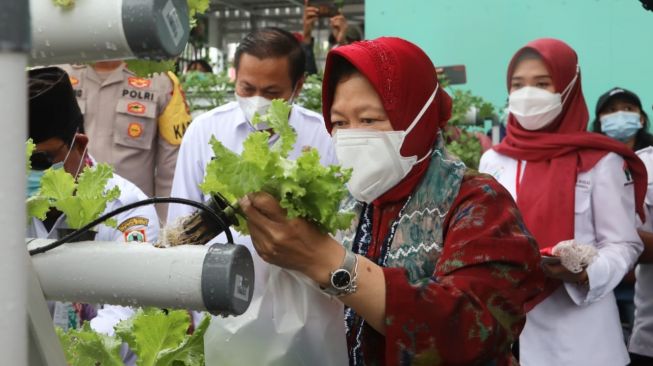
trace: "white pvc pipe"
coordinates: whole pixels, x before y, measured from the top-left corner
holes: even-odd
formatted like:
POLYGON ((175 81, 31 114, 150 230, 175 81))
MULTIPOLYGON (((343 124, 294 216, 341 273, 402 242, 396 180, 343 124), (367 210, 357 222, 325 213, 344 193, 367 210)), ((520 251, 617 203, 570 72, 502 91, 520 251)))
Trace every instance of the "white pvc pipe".
POLYGON ((30 0, 30 8, 32 23, 32 50, 31 54, 32 64, 48 64, 67 63, 73 60, 80 62, 113 59, 134 58, 133 54, 128 44, 123 30, 122 15, 122 8, 123 0, 89 0, 75 1, 73 9, 64 9, 54 5, 53 0, 30 0))
POLYGON ((18 53, 0 53, 0 110, 2 114, 0 121, 0 145, 2 149, 0 156, 0 167, 2 167, 2 176, 0 180, 0 200, 3 208, 0 212, 0 231, 3 235, 0 256, 0 327, 0 355, 2 365, 22 366, 27 364, 27 274, 25 266, 25 243, 24 239, 26 223, 25 204, 26 176, 25 165, 25 143, 27 132, 27 86, 26 77, 27 55, 18 53))
MULTIPOLYGON (((196 246, 181 246, 169 248, 156 248, 148 243, 123 243, 90 241, 66 244, 44 253, 32 256, 32 261, 46 299, 50 300, 108 304, 131 306, 150 306, 178 308, 202 311, 206 310, 203 300, 201 286, 203 263, 209 247, 200 245, 196 246)), ((33 240, 27 248, 32 249, 52 242, 52 240, 33 240)))

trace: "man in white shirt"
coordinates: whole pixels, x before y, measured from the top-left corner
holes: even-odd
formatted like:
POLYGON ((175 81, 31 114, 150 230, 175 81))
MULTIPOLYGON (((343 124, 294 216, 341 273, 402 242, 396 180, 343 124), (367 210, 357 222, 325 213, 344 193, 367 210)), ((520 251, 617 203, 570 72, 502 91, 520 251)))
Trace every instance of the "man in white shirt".
MULTIPOLYGON (((35 193, 40 187, 40 178, 46 168, 62 169, 75 176, 85 167, 95 165, 95 160, 87 154, 88 137, 83 133, 83 116, 79 108, 67 73, 58 67, 29 70, 29 136, 36 145, 35 150, 30 159, 32 167, 29 173, 27 192, 28 196, 35 193)), ((97 225, 94 240, 124 242, 156 242, 160 223, 155 208, 150 205, 135 208, 115 216, 118 226, 114 228, 104 225, 97 225)), ((90 304, 63 302, 48 302, 55 325, 64 329, 77 328, 85 321, 91 320, 92 328, 98 331, 105 332, 122 319, 128 318, 133 312, 130 308, 105 304, 104 309, 97 309, 90 304), (92 324, 101 317, 108 326, 98 328, 92 324)), ((43 222, 33 217, 28 223, 26 237, 58 239, 62 236, 57 229, 68 229, 65 215, 52 208, 43 222)), ((106 184, 106 191, 117 186, 120 190, 120 196, 115 200, 108 202, 104 214, 129 204, 148 198, 137 186, 126 179, 115 174, 106 184)), ((131 365, 134 361, 134 357, 124 345, 121 350, 121 356, 131 365)))
MULTIPOLYGON (((171 196, 189 199, 200 202, 205 201, 210 197, 202 193, 198 185, 204 180, 206 165, 214 155, 209 143, 212 135, 234 153, 242 153, 243 142, 250 133, 269 128, 261 125, 254 126, 251 122, 255 113, 264 114, 269 106, 272 99, 280 98, 291 102, 299 95, 304 81, 305 55, 298 41, 289 32, 275 28, 264 28, 248 34, 239 45, 235 54, 234 64, 236 71, 235 101, 214 109, 199 116, 191 123, 182 140, 173 181, 171 196)), ((312 147, 318 149, 323 165, 334 164, 336 160, 330 137, 325 128, 322 116, 294 104, 288 121, 297 133, 297 141, 289 157, 295 159, 306 148, 312 147)), ((269 277, 269 266, 257 256, 249 238, 234 234, 235 243, 247 246, 251 251, 255 265, 255 281, 253 299, 249 310, 239 318, 262 323, 260 337, 268 341, 262 348, 275 348, 290 352, 299 340, 292 340, 293 344, 275 344, 274 334, 265 333, 273 319, 263 319, 261 307, 272 305, 260 303, 269 277)), ((223 352, 238 348, 239 344, 233 340, 228 346, 211 344, 210 327, 206 338, 207 365, 217 364, 217 359, 212 356, 212 352, 223 352)), ((167 222, 171 224, 178 218, 193 213, 193 208, 172 203, 169 207, 167 222)), ((239 360, 230 360, 236 364, 269 363, 258 358, 250 359, 248 354, 242 354, 239 360)), ((271 130, 270 145, 279 138, 271 130)), ((225 243, 224 235, 210 241, 225 243)), ((253 352, 266 352, 260 348, 253 352)))
MULTIPOLYGON (((268 128, 265 126, 253 126, 251 121, 255 111, 262 115, 268 109, 271 100, 279 98, 292 101, 299 95, 304 81, 304 58, 303 51, 294 37, 288 32, 272 28, 267 28, 249 34, 240 44, 235 55, 236 83, 235 94, 237 101, 231 102, 198 116, 189 127, 182 141, 174 176, 171 196, 190 199, 200 202, 210 198, 201 192, 199 185, 204 179, 206 164, 214 157, 209 141, 213 135, 228 148, 237 153, 242 153, 242 143, 251 132, 268 128)), ((295 159, 305 147, 316 147, 321 154, 321 162, 326 165, 334 163, 335 157, 330 138, 325 128, 322 116, 294 104, 289 121, 298 134, 297 142, 290 156, 295 159)), ((167 222, 172 223, 176 218, 192 213, 195 209, 187 205, 170 204, 167 222)), ((271 145, 278 137, 273 135, 270 139, 271 145)))

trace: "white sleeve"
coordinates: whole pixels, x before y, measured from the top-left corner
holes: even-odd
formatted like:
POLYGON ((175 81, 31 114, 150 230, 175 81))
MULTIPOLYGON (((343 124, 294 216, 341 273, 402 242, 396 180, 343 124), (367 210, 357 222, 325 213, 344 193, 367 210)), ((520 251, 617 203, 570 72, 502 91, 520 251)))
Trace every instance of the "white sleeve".
MULTIPOLYGON (((171 197, 183 198, 199 202, 203 202, 204 196, 199 187, 204 177, 205 170, 201 147, 203 139, 198 124, 192 122, 182 140, 178 155, 171 192, 171 197)), ((196 210, 191 206, 179 204, 170 204, 168 210, 167 223, 173 223, 176 218, 188 215, 196 210)))
POLYGON ((110 336, 114 335, 114 326, 118 324, 120 321, 128 319, 135 314, 134 308, 116 305, 103 305, 105 306, 97 311, 97 316, 92 319, 90 323, 92 329, 100 333, 106 334, 110 336))
POLYGON ((592 263, 586 268, 589 279, 589 290, 582 286, 572 283, 564 283, 568 293, 577 305, 589 304, 599 300, 613 291, 628 271, 632 269, 643 249, 643 245, 636 229, 637 225, 634 198, 634 185, 626 176, 623 166, 624 162, 622 158, 615 154, 607 154, 593 169, 592 179, 594 186, 591 193, 591 205, 593 213, 593 227, 596 239, 596 246, 598 250, 598 255, 592 263))
MULTIPOLYGON (((134 208, 120 214, 115 217, 117 224, 126 223, 133 219, 143 218, 148 221, 144 228, 142 224, 135 224, 134 229, 145 229, 145 241, 153 243, 157 241, 160 223, 159 222, 157 213, 154 205, 147 205, 134 208)), ((114 210, 136 202, 144 200, 148 198, 140 189, 125 179, 125 183, 120 184, 121 194, 118 200, 109 207, 107 211, 114 210)), ((130 227, 128 226, 122 230, 116 229, 107 234, 111 236, 110 240, 121 242, 125 242, 125 233, 130 227)))

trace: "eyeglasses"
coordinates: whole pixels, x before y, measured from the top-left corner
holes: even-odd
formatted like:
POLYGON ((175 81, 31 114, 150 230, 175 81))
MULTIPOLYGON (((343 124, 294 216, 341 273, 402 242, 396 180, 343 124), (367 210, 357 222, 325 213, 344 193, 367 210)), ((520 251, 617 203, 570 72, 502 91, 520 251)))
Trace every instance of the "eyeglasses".
POLYGON ((64 143, 58 147, 54 152, 40 151, 34 151, 30 157, 30 161, 32 169, 37 170, 45 170, 49 168, 54 164, 54 160, 56 156, 59 152, 66 144, 64 143))

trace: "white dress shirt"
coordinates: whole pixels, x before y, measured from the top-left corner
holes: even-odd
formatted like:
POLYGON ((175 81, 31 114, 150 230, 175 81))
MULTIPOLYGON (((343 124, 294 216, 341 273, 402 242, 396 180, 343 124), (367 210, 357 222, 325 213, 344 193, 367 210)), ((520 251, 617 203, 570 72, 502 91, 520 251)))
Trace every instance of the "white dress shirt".
MULTIPOLYGON (((629 364, 629 359, 624 340, 613 290, 633 266, 643 249, 643 245, 636 231, 637 223, 634 200, 634 187, 624 169, 624 161, 618 154, 608 153, 591 170, 578 174, 575 192, 575 220, 574 239, 579 243, 593 245, 598 249, 598 256, 586 269, 589 280, 589 287, 567 282, 528 313, 526 324, 520 336, 520 363, 525 366, 544 365, 573 365, 614 366, 629 364)), ((479 170, 493 176, 516 198, 517 160, 500 154, 490 149, 482 157, 479 170)), ((521 181, 527 162, 522 161, 521 181)), ((529 189, 522 185, 520 189, 529 189)))
MULTIPOLYGON (((278 275, 279 269, 264 262, 257 254, 249 236, 243 236, 232 230, 235 243, 246 246, 252 254, 255 271, 255 281, 252 302, 245 313, 236 318, 217 319, 223 323, 234 321, 233 325, 236 329, 245 323, 249 329, 260 328, 259 336, 249 340, 247 345, 236 342, 215 345, 212 336, 216 324, 213 320, 205 337, 206 364, 210 365, 223 364, 224 357, 231 357, 228 362, 237 365, 269 363, 289 365, 288 357, 293 358, 295 363, 290 364, 323 364, 324 359, 321 352, 337 352, 338 341, 324 344, 324 329, 301 332, 301 337, 288 338, 269 330, 284 321, 285 317, 281 315, 276 319, 272 316, 261 319, 260 315, 275 311, 273 301, 268 301, 270 294, 266 286, 270 279, 278 275), (305 355, 285 355, 286 352, 293 352, 307 344, 305 355), (251 352, 241 352, 242 347, 253 350, 251 352), (320 353, 313 349, 319 347, 320 353), (234 354, 238 356, 224 356, 234 354)), ((172 188, 171 196, 189 199, 199 202, 206 202, 210 197, 202 192, 198 186, 204 180, 206 164, 215 156, 209 143, 212 136, 219 140, 225 147, 238 154, 242 153, 243 143, 248 135, 254 130, 247 121, 237 102, 232 102, 200 115, 190 125, 183 138, 178 157, 172 188)), ((304 149, 311 147, 318 149, 322 165, 336 164, 336 158, 330 135, 326 130, 322 116, 294 104, 288 123, 297 131, 297 140, 293 149, 289 154, 289 158, 296 159, 304 149)), ((167 222, 172 223, 179 217, 191 214, 196 208, 170 203, 167 222)), ((309 292, 318 297, 323 293, 318 289, 307 286, 304 292, 309 292)), ((225 235, 221 234, 208 243, 226 243, 225 235)), ((321 309, 316 307, 307 311, 314 316, 320 316, 321 309)), ((285 290, 293 294, 302 291, 297 287, 285 290)), ((272 136, 270 140, 271 145, 277 140, 278 136, 272 136)), ((296 330, 287 329, 292 335, 296 330)), ((342 353, 346 358, 346 352, 343 348, 342 353)), ((201 318, 195 314, 195 321, 201 318)), ((308 319, 310 314, 304 314, 308 319)))
MULTIPOLYGON (((634 301, 636 306, 634 325, 628 348, 630 352, 651 357, 653 357, 653 264, 639 264, 636 269, 635 297, 634 301)), ((653 233, 653 147, 648 147, 636 152, 645 165, 648 173, 648 188, 645 203, 646 221, 640 229, 653 233)))

